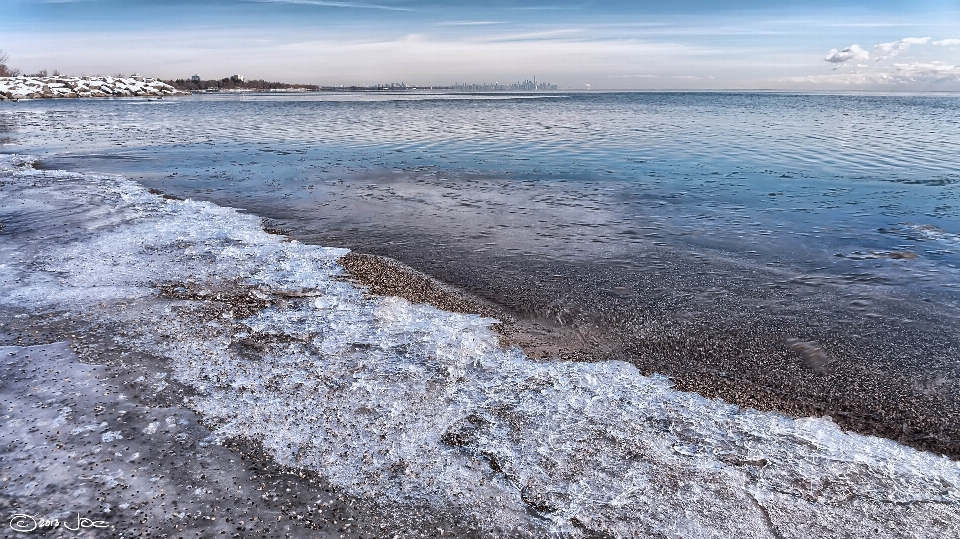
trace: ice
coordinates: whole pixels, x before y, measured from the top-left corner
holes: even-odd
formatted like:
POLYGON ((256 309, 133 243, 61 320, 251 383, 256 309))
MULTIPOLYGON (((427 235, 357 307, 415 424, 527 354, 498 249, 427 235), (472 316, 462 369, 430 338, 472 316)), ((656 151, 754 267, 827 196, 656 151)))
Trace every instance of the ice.
POLYGON ((337 260, 347 250, 308 245, 265 233, 258 218, 204 202, 165 200, 122 178, 33 170, 22 156, 0 156, 0 220, 18 223, 24 232, 0 235, 0 251, 19 254, 0 266, 0 304, 39 311, 63 309, 124 328, 117 342, 169 359, 173 378, 199 392, 188 404, 202 415, 217 441, 242 436, 260 441, 278 462, 313 471, 352 496, 399 508, 426 505, 475 524, 492 536, 515 534, 632 537, 946 537, 960 528, 960 463, 882 439, 845 433, 827 418, 794 418, 748 410, 674 389, 667 378, 643 376, 624 362, 580 363, 530 360, 519 350, 501 348, 489 318, 445 312, 397 298, 372 296, 343 280, 337 260))

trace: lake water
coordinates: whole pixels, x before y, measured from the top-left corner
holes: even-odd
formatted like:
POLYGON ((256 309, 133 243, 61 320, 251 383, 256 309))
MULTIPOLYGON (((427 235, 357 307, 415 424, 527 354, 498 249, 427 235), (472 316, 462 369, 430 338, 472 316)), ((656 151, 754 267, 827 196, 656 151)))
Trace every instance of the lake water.
POLYGON ((580 218, 591 220, 589 204, 601 202, 606 235, 623 234, 669 243, 716 249, 732 255, 794 267, 804 272, 855 275, 858 280, 894 281, 899 285, 931 284, 930 293, 955 291, 960 253, 960 120, 957 95, 910 96, 672 93, 495 95, 348 94, 289 96, 213 96, 167 101, 66 101, 23 103, 4 109, 2 119, 15 138, 17 151, 70 160, 71 168, 151 177, 168 186, 199 192, 206 189, 265 199, 310 197, 316 183, 335 181, 360 172, 427 170, 454 175, 471 174, 517 182, 534 182, 553 205, 585 206, 580 218))

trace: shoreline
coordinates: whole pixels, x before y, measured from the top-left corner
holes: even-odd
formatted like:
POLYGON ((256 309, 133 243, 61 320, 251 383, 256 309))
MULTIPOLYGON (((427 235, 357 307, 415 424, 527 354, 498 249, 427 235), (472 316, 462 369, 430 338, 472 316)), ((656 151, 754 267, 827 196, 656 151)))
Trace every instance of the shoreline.
POLYGON ((553 361, 563 360, 582 361, 602 361, 613 358, 614 350, 600 345, 601 332, 590 334, 513 313, 504 306, 477 296, 463 289, 444 282, 390 257, 367 254, 353 251, 337 260, 347 272, 349 280, 368 289, 371 294, 383 296, 396 296, 414 303, 424 303, 445 311, 466 314, 474 314, 499 320, 491 328, 498 333, 501 346, 508 347, 517 346, 531 359, 553 361))
MULTIPOLYGON (((353 263, 344 264, 354 279, 372 290, 389 290, 412 301, 424 301, 440 308, 451 305, 492 304, 506 314, 508 321, 495 327, 503 344, 519 346, 529 357, 547 360, 599 361, 620 360, 636 365, 643 375, 666 374, 678 390, 694 392, 707 398, 717 398, 744 408, 782 413, 790 417, 828 417, 845 430, 894 440, 907 446, 960 460, 960 437, 957 431, 960 406, 942 385, 916 385, 921 372, 900 360, 899 373, 878 367, 879 360, 865 366, 836 353, 857 343, 792 336, 810 333, 778 330, 776 320, 754 320, 755 325, 717 325, 709 329, 697 320, 675 320, 656 334, 641 330, 641 339, 629 335, 631 325, 597 319, 596 313, 561 323, 533 314, 543 309, 543 299, 512 297, 512 308, 498 302, 491 289, 461 290, 467 298, 480 292, 480 299, 450 299, 441 295, 397 292, 397 283, 429 279, 447 291, 452 286, 385 256, 350 255, 367 260, 367 265, 380 265, 390 269, 382 272, 355 272, 353 263), (532 299, 541 305, 526 304, 532 299)), ((886 345, 883 341, 872 343, 871 351, 886 345)), ((613 319, 619 309, 611 305, 613 319)))
MULTIPOLYGON (((344 266, 375 293, 394 295, 456 312, 469 312, 508 321, 496 327, 504 344, 518 346, 532 358, 585 361, 622 360, 635 365, 643 375, 668 375, 677 388, 752 409, 782 413, 790 417, 829 417, 846 430, 889 438, 915 448, 960 459, 960 379, 955 358, 960 356, 960 336, 942 330, 960 325, 955 312, 926 297, 909 298, 896 289, 829 282, 820 277, 776 271, 668 248, 639 251, 635 264, 592 262, 587 255, 567 260, 542 253, 511 257, 489 251, 490 237, 472 237, 460 228, 483 230, 492 226, 471 209, 453 213, 434 202, 404 196, 403 212, 387 213, 374 195, 393 183, 356 192, 356 185, 379 178, 358 177, 341 187, 323 186, 329 196, 348 195, 339 211, 325 207, 320 221, 310 205, 277 207, 266 202, 171 189, 161 181, 141 177, 141 183, 164 193, 241 208, 264 218, 267 229, 310 244, 343 246, 354 251, 344 266), (425 225, 436 215, 445 215, 447 226, 435 229, 425 225)), ((413 176, 417 188, 446 186, 424 176, 413 176)), ((509 231, 523 231, 520 220, 509 231)))
POLYGON ((885 295, 817 283, 800 287, 804 295, 778 293, 778 288, 759 294, 753 283, 790 277, 760 274, 752 276, 737 264, 657 251, 657 270, 638 275, 632 268, 615 269, 584 261, 562 261, 541 256, 505 257, 482 251, 486 239, 450 242, 446 231, 418 228, 397 233, 393 227, 354 222, 320 230, 289 210, 283 217, 258 204, 250 210, 267 218, 295 239, 320 245, 341 245, 368 255, 367 262, 380 269, 365 269, 355 277, 363 284, 417 301, 436 301, 435 306, 468 304, 507 314, 508 323, 497 326, 506 345, 517 345, 532 357, 583 361, 622 360, 637 366, 642 374, 662 374, 671 378, 677 388, 757 410, 781 412, 791 417, 829 417, 846 430, 888 438, 912 447, 960 459, 960 400, 951 388, 957 384, 955 357, 960 349, 958 339, 945 339, 936 327, 957 327, 956 314, 938 303, 885 295), (416 293, 404 295, 402 283, 432 280, 434 290, 452 287, 478 299, 455 300, 416 293), (699 297, 688 291, 707 286, 726 289, 725 299, 699 297))

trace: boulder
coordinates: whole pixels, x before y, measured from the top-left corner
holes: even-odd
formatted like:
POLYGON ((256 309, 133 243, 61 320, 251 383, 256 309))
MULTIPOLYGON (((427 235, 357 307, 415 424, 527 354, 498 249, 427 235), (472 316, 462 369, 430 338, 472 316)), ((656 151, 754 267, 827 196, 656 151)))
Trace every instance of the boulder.
POLYGON ((60 98, 122 96, 147 96, 184 95, 186 94, 154 78, 137 78, 91 77, 37 77, 20 76, 8 78, 0 78, 0 95, 3 99, 38 98, 60 98))

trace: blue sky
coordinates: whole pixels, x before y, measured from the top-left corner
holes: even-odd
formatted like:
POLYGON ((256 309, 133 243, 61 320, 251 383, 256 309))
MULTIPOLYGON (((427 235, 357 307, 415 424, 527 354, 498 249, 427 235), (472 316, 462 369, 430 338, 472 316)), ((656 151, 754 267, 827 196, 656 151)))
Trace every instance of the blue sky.
POLYGON ((532 77, 568 88, 621 89, 679 89, 748 88, 886 90, 960 90, 960 0, 934 0, 855 2, 813 0, 778 2, 747 0, 732 2, 681 0, 655 2, 548 0, 525 2, 504 0, 448 2, 435 0, 0 0, 0 47, 11 56, 10 64, 27 72, 56 69, 78 75, 133 73, 174 79, 198 73, 209 79, 239 73, 252 78, 324 84, 368 84, 403 81, 410 85, 449 84, 456 82, 512 82, 532 77))

